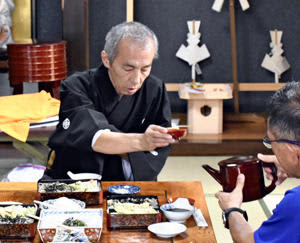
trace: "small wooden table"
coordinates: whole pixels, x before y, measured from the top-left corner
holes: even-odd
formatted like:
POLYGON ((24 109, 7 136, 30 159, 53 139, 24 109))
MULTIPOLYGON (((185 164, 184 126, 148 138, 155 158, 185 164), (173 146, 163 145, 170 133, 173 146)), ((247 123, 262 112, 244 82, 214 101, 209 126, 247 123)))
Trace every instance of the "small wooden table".
MULTIPOLYGON (((187 231, 172 239, 165 239, 159 238, 147 230, 108 230, 106 226, 106 201, 104 198, 104 204, 97 206, 103 208, 104 213, 103 220, 103 229, 100 242, 104 243, 113 242, 123 243, 136 242, 149 242, 153 243, 160 242, 170 242, 191 243, 202 242, 211 243, 216 242, 216 240, 203 191, 201 182, 190 181, 178 182, 154 182, 102 182, 104 193, 106 195, 106 188, 112 185, 119 184, 131 184, 139 186, 141 189, 140 195, 157 195, 159 200, 160 205, 166 203, 166 198, 173 198, 178 196, 185 197, 189 197, 195 199, 195 206, 201 210, 208 225, 208 227, 197 227, 192 216, 186 221, 187 231)), ((1 201, 17 201, 25 203, 32 203, 35 198, 36 200, 37 192, 37 183, 2 182, 0 185, 0 195, 1 201)), ((33 242, 37 243, 41 242, 38 232, 37 232, 33 242)))

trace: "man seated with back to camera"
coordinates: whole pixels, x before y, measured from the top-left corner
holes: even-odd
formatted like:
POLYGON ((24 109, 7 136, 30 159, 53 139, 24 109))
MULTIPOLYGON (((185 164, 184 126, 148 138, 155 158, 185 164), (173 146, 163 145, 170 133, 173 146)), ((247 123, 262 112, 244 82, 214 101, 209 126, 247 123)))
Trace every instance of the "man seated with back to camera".
POLYGON ((59 124, 49 140, 49 145, 52 150, 44 178, 68 178, 67 171, 75 173, 88 172, 102 174, 102 180, 157 180, 157 176, 163 167, 171 148, 171 144, 175 142, 171 135, 167 134, 167 127, 171 127, 171 111, 167 93, 164 83, 159 79, 150 73, 153 60, 158 57, 158 43, 156 35, 146 26, 137 22, 127 22, 115 26, 106 34, 104 50, 101 51, 102 64, 97 68, 74 74, 63 81, 60 88, 61 106, 59 116, 59 124))
MULTIPOLYGON (((265 145, 272 149, 275 156, 270 156, 258 154, 258 158, 266 162, 274 162, 277 166, 279 173, 279 180, 276 184, 280 184, 287 176, 291 177, 300 178, 300 86, 300 82, 290 82, 274 94, 271 99, 269 105, 269 112, 267 128, 267 134, 263 141, 265 145)), ((300 185, 290 190, 286 191, 284 197, 273 211, 273 215, 267 220, 255 231, 251 227, 240 212, 234 210, 229 214, 228 219, 230 232, 234 242, 242 243, 254 242, 258 243, 263 242, 273 243, 292 242, 300 242, 300 185)), ((226 210, 232 208, 240 208, 242 203, 242 191, 245 179, 244 175, 240 174, 237 179, 236 187, 231 193, 219 192, 215 194, 219 200, 219 204, 222 210, 226 210)), ((266 169, 268 179, 272 178, 270 169, 266 169)))

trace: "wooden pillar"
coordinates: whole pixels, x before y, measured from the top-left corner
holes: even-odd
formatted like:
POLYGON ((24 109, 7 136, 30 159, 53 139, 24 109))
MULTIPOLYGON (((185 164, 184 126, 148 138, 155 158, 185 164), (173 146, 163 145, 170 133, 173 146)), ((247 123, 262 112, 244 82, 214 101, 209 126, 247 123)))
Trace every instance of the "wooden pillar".
POLYGON ((26 43, 32 43, 32 30, 31 26, 33 25, 32 20, 35 16, 32 18, 32 14, 34 14, 34 8, 32 11, 31 0, 14 0, 15 8, 15 9, 12 13, 12 20, 13 24, 12 33, 12 37, 15 42, 26 43))
POLYGON ((239 92, 238 77, 237 58, 236 36, 236 29, 235 16, 234 1, 236 0, 229 0, 230 20, 230 25, 232 53, 232 65, 233 85, 233 89, 234 107, 235 113, 239 113, 239 92))
POLYGON ((90 67, 90 57, 89 52, 90 48, 89 43, 89 0, 85 0, 84 3, 84 20, 85 38, 85 58, 86 68, 89 69, 90 67))
POLYGON ((129 22, 134 21, 134 0, 127 0, 126 5, 126 21, 129 22))

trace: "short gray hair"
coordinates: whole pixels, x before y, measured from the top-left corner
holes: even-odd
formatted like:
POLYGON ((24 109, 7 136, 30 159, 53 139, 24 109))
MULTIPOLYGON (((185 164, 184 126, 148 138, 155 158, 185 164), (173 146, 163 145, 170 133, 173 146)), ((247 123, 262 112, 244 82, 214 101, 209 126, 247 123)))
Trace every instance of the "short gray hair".
POLYGON ((107 54, 110 62, 111 64, 117 55, 118 51, 118 47, 121 40, 125 39, 129 39, 137 41, 143 43, 148 43, 150 37, 154 41, 155 54, 154 58, 158 58, 158 42, 157 38, 155 34, 151 29, 144 25, 138 22, 124 22, 122 23, 117 25, 111 28, 109 32, 107 34, 105 38, 105 41, 104 50, 107 54))
POLYGON ((300 141, 300 87, 300 83, 293 81, 288 83, 274 94, 269 101, 268 110, 269 115, 268 120, 268 127, 276 139, 287 139, 300 141))

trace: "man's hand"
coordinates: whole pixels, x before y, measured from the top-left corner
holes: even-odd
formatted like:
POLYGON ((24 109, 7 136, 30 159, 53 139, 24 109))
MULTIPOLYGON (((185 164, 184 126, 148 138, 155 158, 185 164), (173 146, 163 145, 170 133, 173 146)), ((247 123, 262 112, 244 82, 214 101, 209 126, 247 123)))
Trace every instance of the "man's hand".
POLYGON ((245 176, 243 174, 239 174, 237 178, 236 186, 234 190, 230 193, 220 191, 215 194, 215 195, 219 200, 219 204, 222 210, 225 210, 229 208, 235 207, 240 208, 241 205, 243 200, 243 196, 242 192, 244 185, 245 180, 245 176))
POLYGON ((142 137, 142 141, 141 142, 143 147, 145 151, 150 151, 154 150, 158 147, 164 147, 175 142, 171 135, 167 134, 168 129, 167 128, 156 125, 150 125, 145 132, 142 137))
MULTIPOLYGON (((277 174, 278 180, 277 178, 276 185, 277 185, 281 184, 287 177, 288 179, 288 174, 281 168, 279 164, 276 156, 274 155, 264 155, 260 153, 257 154, 258 159, 259 159, 265 162, 269 163, 273 163, 276 165, 277 169, 277 174)), ((267 179, 272 180, 273 180, 272 171, 270 168, 267 167, 263 169, 265 170, 267 179)))

